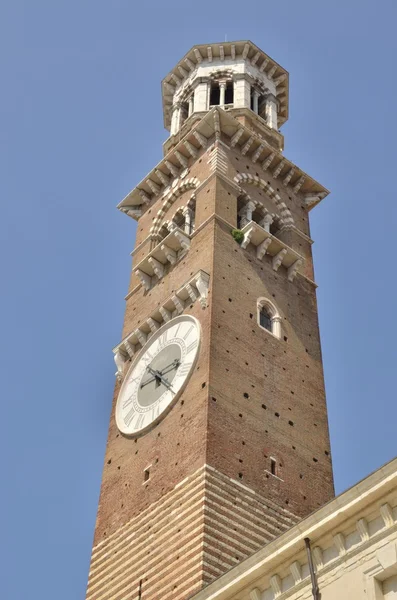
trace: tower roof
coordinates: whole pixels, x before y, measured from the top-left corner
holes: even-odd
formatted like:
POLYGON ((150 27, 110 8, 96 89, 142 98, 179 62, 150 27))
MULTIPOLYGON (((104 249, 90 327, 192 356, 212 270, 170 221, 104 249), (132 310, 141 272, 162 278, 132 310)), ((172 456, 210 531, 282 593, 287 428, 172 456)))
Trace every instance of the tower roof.
POLYGON ((170 72, 166 76, 162 82, 162 91, 164 126, 169 130, 171 123, 171 110, 174 93, 180 87, 188 87, 193 75, 201 63, 209 64, 213 63, 216 67, 225 66, 243 61, 247 62, 253 69, 257 69, 259 73, 265 74, 275 84, 277 92, 277 98, 280 104, 278 113, 279 125, 283 124, 288 118, 289 73, 248 39, 241 41, 236 41, 197 45, 193 46, 170 72))

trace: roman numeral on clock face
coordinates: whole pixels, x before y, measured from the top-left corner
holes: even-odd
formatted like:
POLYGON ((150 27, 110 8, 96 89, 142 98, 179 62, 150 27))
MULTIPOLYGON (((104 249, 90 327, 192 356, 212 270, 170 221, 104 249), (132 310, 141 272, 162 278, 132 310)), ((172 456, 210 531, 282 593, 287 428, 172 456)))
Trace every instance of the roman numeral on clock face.
POLYGON ((143 426, 145 419, 145 415, 143 414, 139 414, 137 421, 134 426, 134 430, 140 430, 143 426))
POLYGON ((186 349, 187 354, 192 351, 197 347, 198 343, 198 341, 196 340, 190 344, 186 349))
POLYGON ((158 340, 159 345, 160 349, 165 346, 166 342, 167 342, 168 330, 165 330, 163 334, 162 334, 158 340))
POLYGON ((133 393, 131 396, 130 396, 125 400, 124 401, 122 405, 122 409, 128 408, 127 407, 131 404, 132 404, 134 397, 133 393))
POLYGON ((184 340, 186 340, 191 332, 194 328, 194 325, 192 324, 187 331, 183 337, 184 340))
POLYGON ((189 372, 191 368, 192 364, 192 362, 188 362, 190 363, 185 363, 179 368, 177 373, 178 377, 185 377, 189 372))
POLYGON ((147 351, 143 357, 142 360, 145 364, 147 364, 151 362, 153 358, 152 354, 148 351, 147 351))
POLYGON ((153 421, 158 418, 158 417, 160 413, 160 404, 157 404, 156 406, 152 408, 151 415, 152 421, 153 421))
POLYGON ((132 407, 124 417, 124 423, 125 423, 127 427, 129 427, 136 413, 134 407, 132 407))

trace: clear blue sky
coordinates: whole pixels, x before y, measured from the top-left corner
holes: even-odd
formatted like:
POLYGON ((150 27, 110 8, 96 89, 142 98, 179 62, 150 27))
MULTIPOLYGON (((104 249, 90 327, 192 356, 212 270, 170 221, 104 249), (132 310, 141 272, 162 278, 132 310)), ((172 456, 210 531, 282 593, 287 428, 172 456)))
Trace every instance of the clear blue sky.
POLYGON ((351 0, 323 2, 316 0, 199 2, 111 0, 3 0, 0 10, 1 215, 0 219, 2 383, 1 488, 1 597, 5 600, 84 600, 115 371, 111 349, 119 341, 136 224, 116 210, 115 205, 161 159, 161 144, 167 136, 162 124, 160 80, 193 44, 249 38, 290 72, 290 120, 284 127, 287 156, 333 192, 312 214, 312 223, 322 338, 336 486, 339 493, 396 455, 396 258, 397 203, 395 190, 397 117, 396 108, 397 4, 391 0, 351 0))

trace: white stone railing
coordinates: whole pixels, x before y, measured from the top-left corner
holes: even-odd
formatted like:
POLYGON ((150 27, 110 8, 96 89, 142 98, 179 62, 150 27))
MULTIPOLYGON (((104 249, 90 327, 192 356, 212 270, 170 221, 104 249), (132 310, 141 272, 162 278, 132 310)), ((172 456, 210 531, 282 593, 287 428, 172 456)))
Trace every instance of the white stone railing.
POLYGON ((185 233, 180 229, 176 227, 134 268, 134 272, 140 280, 143 287, 147 290, 151 289, 153 282, 154 275, 160 280, 166 273, 166 268, 169 264, 174 265, 189 250, 190 244, 190 236, 185 233))
POLYGON ((244 238, 241 247, 246 248, 250 243, 256 246, 256 252, 257 258, 261 260, 266 254, 272 257, 272 264, 273 270, 277 271, 282 264, 287 270, 289 281, 293 281, 299 268, 303 265, 304 261, 302 256, 283 242, 253 221, 249 221, 241 230, 244 234, 244 238))
POLYGON ((189 306, 198 300, 203 308, 206 308, 210 276, 205 272, 200 270, 186 282, 171 296, 149 316, 135 329, 122 340, 113 350, 114 358, 117 368, 116 376, 121 379, 123 375, 125 363, 134 356, 135 353, 141 349, 153 333, 155 333, 160 326, 179 314, 183 313, 186 306, 189 306))

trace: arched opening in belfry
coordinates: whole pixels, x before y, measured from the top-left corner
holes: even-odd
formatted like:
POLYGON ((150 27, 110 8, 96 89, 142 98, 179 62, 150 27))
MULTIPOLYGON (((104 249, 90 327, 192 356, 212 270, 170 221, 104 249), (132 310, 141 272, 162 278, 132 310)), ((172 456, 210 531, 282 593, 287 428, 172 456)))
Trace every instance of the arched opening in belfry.
POLYGON ((217 81, 213 81, 212 83, 211 81, 210 98, 210 106, 218 106, 220 103, 220 87, 218 82, 217 81))
POLYGON ((172 219, 172 223, 177 227, 182 230, 185 234, 190 235, 192 234, 195 228, 195 200, 190 200, 188 204, 185 208, 181 208, 177 210, 177 211, 172 219))
POLYGON ((234 90, 233 81, 227 81, 226 83, 225 96, 225 105, 233 105, 234 101, 234 90))
POLYGON ((157 235, 157 243, 158 243, 164 239, 170 232, 169 229, 168 224, 163 224, 159 231, 157 235))

